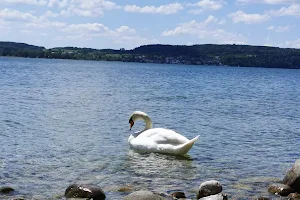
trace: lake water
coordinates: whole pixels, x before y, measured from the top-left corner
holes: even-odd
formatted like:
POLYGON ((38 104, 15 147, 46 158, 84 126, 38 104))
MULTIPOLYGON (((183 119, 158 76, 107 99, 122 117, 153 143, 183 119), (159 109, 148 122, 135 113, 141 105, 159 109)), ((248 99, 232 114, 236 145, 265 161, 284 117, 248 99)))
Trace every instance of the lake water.
MULTIPOLYGON (((110 62, 10 58, 0 57, 0 186, 9 185, 16 190, 14 195, 38 199, 52 199, 62 197, 69 184, 78 183, 97 184, 103 188, 108 199, 121 199, 127 193, 117 192, 118 188, 128 185, 135 190, 147 189, 162 192, 183 191, 191 198, 195 198, 195 192, 201 182, 212 179, 219 180, 223 186, 223 190, 232 199, 246 199, 262 195, 268 196, 267 187, 270 183, 282 179, 285 173, 300 156, 299 146, 300 142, 300 70, 177 65, 149 64, 110 62), (188 156, 182 157, 154 154, 139 154, 130 150, 127 141, 130 134, 128 120, 131 113, 137 109, 148 113, 156 127, 164 127, 173 129, 190 139, 199 134, 200 138, 189 152, 188 156)), ((137 131, 143 127, 143 122, 137 122, 132 131, 137 131)), ((1 199, 10 199, 2 194, 1 199)))

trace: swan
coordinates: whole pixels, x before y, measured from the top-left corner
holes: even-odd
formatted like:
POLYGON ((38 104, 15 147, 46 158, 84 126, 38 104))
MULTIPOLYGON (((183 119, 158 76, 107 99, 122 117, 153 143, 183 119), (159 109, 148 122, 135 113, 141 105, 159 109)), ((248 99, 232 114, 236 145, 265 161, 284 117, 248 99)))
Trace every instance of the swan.
POLYGON ((145 124, 145 128, 142 130, 130 135, 128 139, 129 144, 130 148, 136 151, 141 152, 153 152, 166 154, 179 155, 183 155, 187 153, 191 148, 196 141, 198 139, 199 135, 194 138, 190 140, 176 132, 172 130, 163 128, 152 128, 152 121, 149 116, 145 113, 140 111, 134 111, 130 116, 129 120, 130 126, 130 131, 136 121, 140 120, 144 120, 145 124))

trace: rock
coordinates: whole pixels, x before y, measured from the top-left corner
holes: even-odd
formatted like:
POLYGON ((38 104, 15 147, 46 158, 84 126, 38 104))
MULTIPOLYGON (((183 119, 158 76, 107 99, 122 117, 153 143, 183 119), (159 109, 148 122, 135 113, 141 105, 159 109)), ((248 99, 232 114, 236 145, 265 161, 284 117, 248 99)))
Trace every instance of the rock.
POLYGON ((222 186, 218 181, 214 180, 210 180, 210 181, 203 182, 200 186, 198 190, 197 197, 197 199, 208 196, 217 194, 221 192, 222 192, 222 186))
POLYGON ((290 186, 282 184, 273 184, 269 186, 268 191, 273 194, 277 194, 281 196, 287 196, 294 191, 290 186))
POLYGON ((257 197, 259 198, 254 198, 254 200, 269 200, 269 198, 265 197, 257 197))
POLYGON ((291 193, 288 195, 288 199, 293 200, 299 200, 300 198, 300 194, 298 193, 291 193))
POLYGON ((9 193, 14 191, 14 189, 8 186, 4 186, 6 187, 0 187, 0 193, 9 193))
POLYGON ((290 170, 288 170, 283 180, 283 184, 285 184, 289 186, 295 190, 296 192, 300 193, 300 159, 298 159, 294 164, 290 170))
POLYGON ((149 191, 138 191, 134 192, 126 196, 125 196, 123 200, 168 200, 168 198, 163 197, 156 193, 149 191))
POLYGON ((65 193, 65 197, 68 198, 93 198, 93 200, 104 200, 106 197, 104 193, 100 187, 96 185, 86 185, 72 184, 66 189, 65 193))
POLYGON ((200 200, 228 200, 228 198, 226 194, 214 194, 216 195, 212 195, 201 198, 200 200))
POLYGON ((118 190, 118 192, 128 192, 128 193, 133 191, 133 188, 129 186, 123 186, 125 187, 120 187, 118 190))
POLYGON ((183 193, 185 192, 175 192, 171 194, 173 200, 174 199, 186 198, 185 194, 183 193))

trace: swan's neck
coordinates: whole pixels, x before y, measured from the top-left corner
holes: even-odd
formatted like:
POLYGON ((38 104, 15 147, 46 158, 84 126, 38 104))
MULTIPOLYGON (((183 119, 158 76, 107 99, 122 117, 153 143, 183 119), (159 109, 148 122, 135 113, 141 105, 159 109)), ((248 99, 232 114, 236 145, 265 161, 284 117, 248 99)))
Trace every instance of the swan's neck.
POLYGON ((145 126, 144 131, 152 128, 152 121, 149 116, 143 116, 142 118, 145 122, 145 126))

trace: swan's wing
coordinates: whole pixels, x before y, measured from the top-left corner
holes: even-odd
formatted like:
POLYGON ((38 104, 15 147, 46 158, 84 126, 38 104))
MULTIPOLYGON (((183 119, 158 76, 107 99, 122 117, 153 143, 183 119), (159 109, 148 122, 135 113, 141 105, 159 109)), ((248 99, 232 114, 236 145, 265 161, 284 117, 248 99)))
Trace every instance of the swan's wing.
POLYGON ((154 129, 149 129, 141 133, 137 138, 141 137, 142 138, 148 139, 157 144, 161 144, 178 145, 183 144, 189 141, 187 138, 174 131, 169 129, 159 128, 152 128, 154 129))
POLYGON ((185 154, 191 149, 193 145, 197 140, 199 136, 196 137, 183 144, 178 145, 174 146, 173 146, 169 144, 158 144, 157 146, 157 150, 160 152, 162 152, 170 154, 181 155, 185 154))

